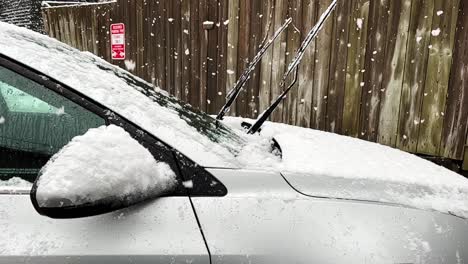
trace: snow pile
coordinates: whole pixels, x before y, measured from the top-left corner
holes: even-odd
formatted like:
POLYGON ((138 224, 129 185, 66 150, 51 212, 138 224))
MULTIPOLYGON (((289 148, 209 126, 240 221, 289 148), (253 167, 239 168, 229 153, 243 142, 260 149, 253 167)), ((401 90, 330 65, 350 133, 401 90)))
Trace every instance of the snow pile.
POLYGON ((99 102, 110 109, 132 121, 203 166, 220 167, 239 167, 234 157, 243 144, 243 140, 221 124, 218 128, 210 117, 203 114, 193 115, 191 109, 170 97, 163 91, 117 67, 112 65, 88 52, 82 52, 56 40, 23 28, 0 22, 0 52, 49 76, 56 79, 99 102), (197 122, 198 127, 203 127, 198 130, 190 122, 197 122))
POLYGON ((175 184, 175 174, 166 163, 157 162, 149 151, 142 146, 124 130, 116 126, 112 125, 108 127, 104 126, 90 130, 82 136, 76 137, 52 158, 40 172, 40 177, 37 183, 37 200, 41 204, 64 198, 76 205, 111 197, 119 197, 124 198, 133 197, 144 198, 153 197, 169 191, 175 184))
POLYGON ((29 182, 18 177, 13 177, 7 180, 0 180, 0 187, 2 191, 5 190, 10 190, 10 191, 28 189, 32 187, 32 183, 29 182))
MULTIPOLYGON (((445 168, 411 154, 382 145, 331 133, 270 122, 266 122, 261 131, 261 135, 251 136, 252 144, 239 153, 239 157, 246 168, 278 171, 282 172, 296 188, 310 195, 340 198, 369 200, 400 204, 423 209, 431 209, 468 218, 468 180, 460 175, 445 168), (269 140, 272 136, 278 141, 282 149, 283 155, 282 160, 278 161, 266 150, 269 140), (254 152, 250 148, 263 148, 265 152, 254 152), (264 153, 262 157, 257 155, 264 153)), ((240 118, 227 117, 224 122, 235 129, 242 130, 239 124, 243 121, 254 122, 253 120, 244 120, 240 118)))

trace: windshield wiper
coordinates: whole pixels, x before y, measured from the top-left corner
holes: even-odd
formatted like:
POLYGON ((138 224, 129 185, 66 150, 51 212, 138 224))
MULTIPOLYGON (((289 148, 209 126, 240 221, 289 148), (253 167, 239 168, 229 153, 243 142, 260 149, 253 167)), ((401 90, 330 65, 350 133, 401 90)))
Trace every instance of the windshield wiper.
POLYGON ((231 106, 235 101, 241 91, 247 82, 250 78, 251 73, 255 68, 258 63, 262 58, 268 49, 273 43, 276 38, 287 28, 292 21, 292 18, 288 18, 282 26, 276 31, 271 39, 266 43, 262 47, 253 59, 249 65, 240 77, 236 83, 233 89, 227 94, 226 99, 226 104, 222 108, 216 118, 218 120, 222 120, 225 115, 229 110, 231 106))
POLYGON ((250 128, 248 131, 249 134, 254 134, 260 129, 263 124, 270 116, 276 108, 286 96, 287 94, 295 84, 297 82, 298 72, 298 66, 302 59, 304 55, 306 49, 314 38, 315 38, 327 19, 330 15, 336 6, 338 0, 334 0, 327 9, 321 16, 318 22, 310 31, 301 45, 294 58, 290 64, 280 83, 280 88, 284 88, 288 77, 295 70, 294 78, 291 84, 281 94, 260 116, 257 120, 250 128))

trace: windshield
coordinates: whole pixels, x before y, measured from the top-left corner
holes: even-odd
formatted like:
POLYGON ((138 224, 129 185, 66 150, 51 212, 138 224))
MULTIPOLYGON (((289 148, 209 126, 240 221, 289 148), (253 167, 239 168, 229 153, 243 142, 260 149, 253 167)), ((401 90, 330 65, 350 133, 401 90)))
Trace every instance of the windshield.
POLYGON ((101 69, 117 76, 125 81, 129 85, 134 87, 150 99, 158 104, 171 110, 177 113, 180 118, 187 122, 187 124, 196 129, 196 131, 209 139, 215 143, 229 143, 230 149, 234 154, 238 153, 239 149, 235 148, 243 145, 244 141, 238 134, 228 127, 207 114, 196 109, 161 91, 157 92, 153 86, 129 73, 124 71, 118 71, 112 66, 102 64, 96 61, 96 65, 101 69))

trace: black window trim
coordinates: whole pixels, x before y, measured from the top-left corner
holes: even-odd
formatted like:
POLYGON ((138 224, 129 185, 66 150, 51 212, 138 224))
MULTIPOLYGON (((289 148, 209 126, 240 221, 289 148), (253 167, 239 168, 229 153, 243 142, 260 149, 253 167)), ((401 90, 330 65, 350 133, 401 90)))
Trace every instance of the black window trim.
MULTIPOLYGON (((191 159, 156 136, 150 133, 124 117, 78 91, 26 65, 0 53, 0 66, 4 67, 53 91, 105 120, 106 125, 114 124, 123 128, 142 144, 145 142, 144 146, 152 148, 150 143, 158 142, 162 144, 171 152, 178 167, 179 174, 183 181, 197 181, 196 188, 192 189, 182 188, 182 182, 179 181, 180 185, 175 193, 166 196, 175 196, 186 195, 199 197, 212 196, 225 196, 228 192, 224 184, 215 177, 202 166, 198 164, 191 159), (189 176, 187 171, 196 169, 200 174, 204 174, 204 180, 198 180, 195 175, 189 176)), ((9 193, 24 194, 24 191, 15 191, 11 192, 7 190, 5 191, 0 191, 0 194, 9 193)))

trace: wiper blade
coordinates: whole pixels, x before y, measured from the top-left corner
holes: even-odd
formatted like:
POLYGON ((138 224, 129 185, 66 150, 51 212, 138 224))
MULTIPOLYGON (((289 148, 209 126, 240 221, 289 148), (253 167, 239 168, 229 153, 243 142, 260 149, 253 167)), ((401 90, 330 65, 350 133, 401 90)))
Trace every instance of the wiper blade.
POLYGON ((273 43, 276 38, 287 28, 292 21, 292 18, 288 18, 282 26, 275 32, 273 36, 259 51, 236 83, 233 89, 228 93, 226 98, 227 100, 226 104, 223 106, 216 118, 218 120, 222 120, 225 115, 229 110, 232 105, 247 82, 250 78, 251 73, 255 68, 262 58, 268 49, 273 43))
POLYGON ((292 72, 295 71, 295 75, 293 81, 280 95, 260 116, 257 120, 248 131, 249 134, 254 134, 260 129, 263 124, 270 116, 276 108, 286 96, 287 94, 295 84, 297 82, 298 74, 298 66, 302 59, 307 48, 311 42, 318 34, 318 33, 323 26, 325 22, 335 8, 337 4, 337 0, 334 0, 323 14, 322 14, 317 23, 310 31, 302 43, 295 56, 291 63, 290 63, 286 72, 283 76, 282 80, 280 83, 280 88, 284 88, 286 83, 287 79, 292 72))

